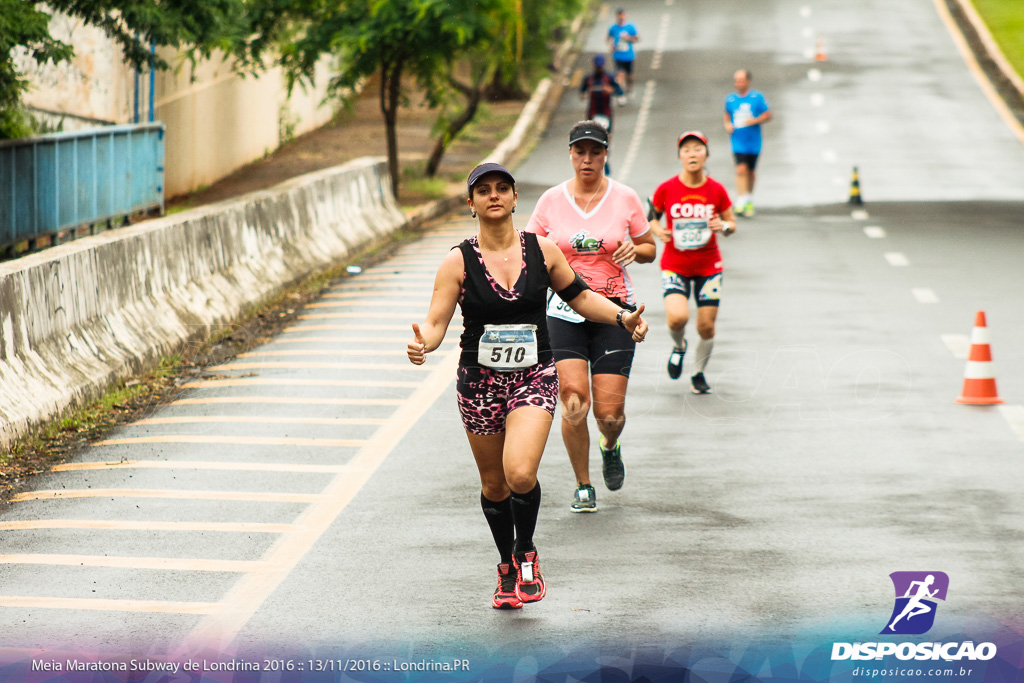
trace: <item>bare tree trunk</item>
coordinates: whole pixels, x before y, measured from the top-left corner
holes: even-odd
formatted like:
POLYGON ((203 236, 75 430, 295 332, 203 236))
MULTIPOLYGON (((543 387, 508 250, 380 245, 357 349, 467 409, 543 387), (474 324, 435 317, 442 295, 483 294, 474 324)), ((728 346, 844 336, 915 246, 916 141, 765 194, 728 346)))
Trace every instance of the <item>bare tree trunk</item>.
POLYGON ((388 163, 392 184, 392 191, 397 201, 399 197, 399 186, 400 174, 397 137, 397 115, 400 97, 400 82, 403 63, 401 59, 389 66, 381 66, 380 107, 385 121, 388 163))
POLYGON ((460 116, 450 122, 443 134, 438 137, 430 154, 426 166, 425 173, 426 177, 435 177, 442 158, 450 144, 467 124, 475 117, 482 94, 482 89, 478 86, 471 93, 465 93, 469 99, 466 108, 460 116))

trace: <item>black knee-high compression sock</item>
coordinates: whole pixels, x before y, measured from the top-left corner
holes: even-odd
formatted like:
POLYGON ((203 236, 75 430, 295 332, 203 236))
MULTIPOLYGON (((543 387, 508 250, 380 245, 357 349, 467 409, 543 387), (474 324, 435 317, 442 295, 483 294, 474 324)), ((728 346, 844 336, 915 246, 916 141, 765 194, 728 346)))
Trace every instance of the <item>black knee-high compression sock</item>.
POLYGON ((489 500, 481 492, 481 505, 499 553, 502 563, 511 563, 515 536, 515 528, 511 500, 511 496, 499 502, 489 500))
POLYGON ((533 536, 536 526, 541 500, 541 489, 539 481, 532 490, 526 493, 520 494, 512 492, 510 498, 516 534, 515 547, 515 552, 524 552, 534 549, 533 536))

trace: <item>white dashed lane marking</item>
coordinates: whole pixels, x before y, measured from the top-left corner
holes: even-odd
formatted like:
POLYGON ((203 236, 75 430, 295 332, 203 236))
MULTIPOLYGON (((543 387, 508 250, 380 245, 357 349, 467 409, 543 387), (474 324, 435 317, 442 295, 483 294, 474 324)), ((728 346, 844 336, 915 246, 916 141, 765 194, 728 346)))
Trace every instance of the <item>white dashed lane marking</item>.
POLYGON ((913 295, 918 302, 928 304, 934 304, 939 302, 939 299, 934 291, 928 288, 915 288, 911 290, 913 295))
POLYGON ((897 252, 887 252, 884 256, 887 261, 891 266, 898 267, 904 267, 909 266, 909 261, 904 254, 897 252))
POLYGON ((962 359, 967 359, 969 353, 970 341, 968 336, 960 334, 942 334, 941 338, 946 347, 955 358, 962 359))
POLYGON ((878 226, 865 226, 863 230, 866 236, 873 239, 882 239, 886 237, 886 232, 882 227, 878 226))
POLYGON ((1003 405, 998 407, 1001 413, 1006 419, 1015 435, 1020 441, 1024 442, 1024 406, 1016 405, 1003 405))

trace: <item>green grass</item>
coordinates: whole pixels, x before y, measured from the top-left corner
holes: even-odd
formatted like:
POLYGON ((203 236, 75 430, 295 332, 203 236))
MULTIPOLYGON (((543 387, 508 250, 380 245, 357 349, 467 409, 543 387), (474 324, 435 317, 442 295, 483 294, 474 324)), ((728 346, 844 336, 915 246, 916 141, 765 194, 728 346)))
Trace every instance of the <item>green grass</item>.
POLYGON ((1020 0, 972 0, 975 6, 1003 53, 1019 75, 1024 76, 1024 3, 1020 0))

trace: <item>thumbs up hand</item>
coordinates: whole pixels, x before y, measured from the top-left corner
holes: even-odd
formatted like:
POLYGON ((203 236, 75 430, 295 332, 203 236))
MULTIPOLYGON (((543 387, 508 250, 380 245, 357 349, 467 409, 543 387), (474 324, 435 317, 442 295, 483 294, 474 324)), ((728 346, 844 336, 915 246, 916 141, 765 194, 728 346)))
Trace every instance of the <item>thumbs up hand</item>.
POLYGON ((414 333, 414 337, 413 341, 409 342, 407 348, 407 352, 410 362, 417 365, 422 365, 425 361, 425 356, 427 352, 426 347, 426 343, 424 338, 417 323, 412 323, 412 328, 414 333))
POLYGON ((622 320, 623 324, 628 331, 632 332, 632 337, 635 342, 643 342, 648 330, 648 324, 641 316, 645 309, 645 305, 641 303, 636 310, 623 316, 622 320))

